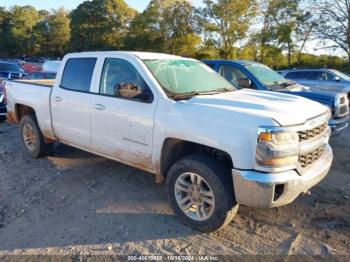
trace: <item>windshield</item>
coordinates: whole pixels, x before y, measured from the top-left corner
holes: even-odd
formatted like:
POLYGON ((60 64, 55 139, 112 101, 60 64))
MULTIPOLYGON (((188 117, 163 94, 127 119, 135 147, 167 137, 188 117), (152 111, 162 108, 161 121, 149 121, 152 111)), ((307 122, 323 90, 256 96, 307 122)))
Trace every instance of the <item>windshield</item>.
POLYGON ((16 71, 14 72, 19 72, 23 71, 17 64, 5 63, 0 63, 0 71, 12 72, 16 71))
POLYGON ((337 70, 330 70, 330 71, 340 78, 346 81, 350 81, 350 77, 347 75, 337 70))
POLYGON ((213 70, 204 64, 198 61, 175 59, 171 59, 169 60, 145 60, 144 62, 149 69, 151 71, 162 87, 167 93, 173 96, 184 94, 193 94, 191 95, 219 92, 224 92, 237 90, 232 85, 213 70))
POLYGON ((260 64, 250 64, 245 66, 247 70, 251 72, 256 78, 266 86, 272 86, 284 83, 288 81, 282 76, 270 68, 264 65, 260 64))

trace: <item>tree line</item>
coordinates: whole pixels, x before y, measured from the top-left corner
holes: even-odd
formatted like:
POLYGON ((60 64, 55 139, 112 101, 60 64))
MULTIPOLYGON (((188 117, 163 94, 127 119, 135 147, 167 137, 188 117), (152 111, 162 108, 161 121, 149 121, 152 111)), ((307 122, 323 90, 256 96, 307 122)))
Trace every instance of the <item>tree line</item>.
POLYGON ((37 10, 31 6, 14 6, 9 9, 0 6, 0 55, 4 57, 35 56, 61 57, 67 52, 98 50, 132 50, 162 52, 203 59, 212 59, 217 58, 254 60, 268 65, 274 68, 299 67, 321 67, 325 66, 344 69, 348 67, 350 58, 350 0, 203 0, 201 7, 194 8, 188 0, 151 0, 146 9, 140 13, 130 7, 122 0, 93 0, 84 2, 71 12, 62 7, 56 10, 37 10), (338 56, 325 55, 319 56, 305 53, 305 48, 310 41, 318 41, 321 48, 342 50, 348 56, 343 58, 338 56))

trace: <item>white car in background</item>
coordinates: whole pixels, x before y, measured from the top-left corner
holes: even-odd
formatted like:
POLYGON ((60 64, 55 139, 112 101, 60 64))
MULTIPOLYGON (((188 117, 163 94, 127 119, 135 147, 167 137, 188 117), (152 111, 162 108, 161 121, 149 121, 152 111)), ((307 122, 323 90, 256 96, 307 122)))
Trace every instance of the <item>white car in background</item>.
POLYGON ((56 60, 48 60, 45 62, 44 63, 42 67, 42 71, 46 72, 50 72, 57 73, 58 69, 59 69, 60 61, 56 60))

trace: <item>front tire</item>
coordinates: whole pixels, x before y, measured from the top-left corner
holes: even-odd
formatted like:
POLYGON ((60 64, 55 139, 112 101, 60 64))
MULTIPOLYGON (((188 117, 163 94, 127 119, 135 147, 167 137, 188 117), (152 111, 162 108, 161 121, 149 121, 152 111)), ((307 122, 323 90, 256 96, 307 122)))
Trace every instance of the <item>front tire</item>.
POLYGON ((230 173, 230 169, 223 164, 208 156, 204 155, 191 155, 175 163, 170 170, 167 176, 168 199, 172 208, 182 223, 198 231, 207 233, 219 230, 231 222, 238 210, 238 205, 235 200, 234 195, 232 177, 230 173))
POLYGON ((37 158, 48 155, 52 149, 52 144, 46 144, 44 138, 43 134, 41 132, 39 127, 35 116, 31 115, 24 115, 21 119, 19 126, 20 136, 24 151, 26 155, 32 158, 37 158))

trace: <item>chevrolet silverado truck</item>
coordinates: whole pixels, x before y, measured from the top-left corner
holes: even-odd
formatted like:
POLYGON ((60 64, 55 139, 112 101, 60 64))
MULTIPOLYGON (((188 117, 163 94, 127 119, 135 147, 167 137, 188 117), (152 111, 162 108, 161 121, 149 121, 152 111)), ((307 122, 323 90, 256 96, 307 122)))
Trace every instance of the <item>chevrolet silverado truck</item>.
POLYGON ((19 133, 26 156, 36 158, 50 154, 52 143, 56 141, 141 169, 155 175, 157 184, 166 181, 169 202, 174 212, 183 223, 199 231, 210 232, 220 229, 232 220, 240 204, 254 207, 267 208, 288 204, 322 180, 328 173, 333 157, 329 143, 330 129, 327 124, 330 118, 330 111, 327 107, 307 99, 287 94, 251 90, 247 89, 237 90, 227 81, 206 65, 196 60, 163 54, 135 52, 86 52, 66 55, 61 63, 55 82, 23 80, 6 82, 8 101, 8 121, 19 124, 19 133))
POLYGON ((348 94, 341 92, 337 92, 329 90, 323 90, 321 88, 303 86, 285 78, 270 68, 262 64, 250 61, 238 60, 209 60, 204 62, 209 66, 222 75, 227 80, 239 88, 247 88, 261 90, 287 93, 304 97, 320 103, 330 108, 332 113, 332 117, 329 123, 332 130, 332 136, 338 136, 343 133, 349 124, 349 107, 348 94))

